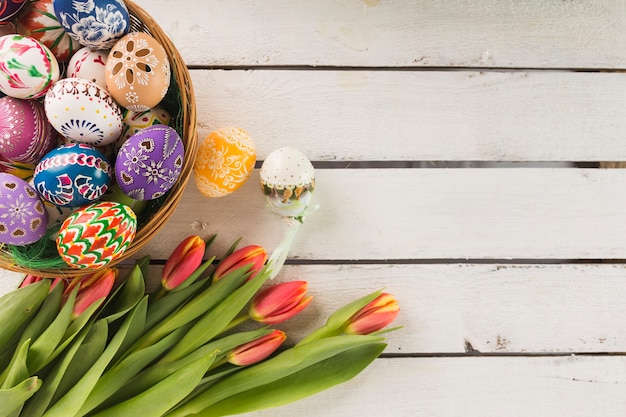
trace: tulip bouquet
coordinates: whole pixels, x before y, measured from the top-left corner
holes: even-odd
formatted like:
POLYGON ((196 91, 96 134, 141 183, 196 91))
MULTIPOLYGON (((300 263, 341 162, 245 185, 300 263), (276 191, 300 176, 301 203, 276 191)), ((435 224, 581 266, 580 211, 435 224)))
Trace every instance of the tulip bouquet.
POLYGON ((291 346, 283 347, 287 335, 274 326, 296 315, 311 303, 305 280, 270 284, 271 267, 264 248, 252 245, 238 249, 234 244, 212 270, 216 258, 204 259, 209 242, 191 235, 176 247, 162 269, 161 288, 147 293, 148 257, 139 260, 123 281, 117 269, 110 268, 70 281, 27 276, 20 288, 0 297, 0 416, 56 417, 87 416, 107 417, 144 416, 201 416, 214 417, 242 413, 281 405, 298 400, 353 378, 374 360, 385 348, 384 330, 395 318, 399 310, 397 301, 389 293, 373 292, 341 308, 331 315, 325 324, 291 346))

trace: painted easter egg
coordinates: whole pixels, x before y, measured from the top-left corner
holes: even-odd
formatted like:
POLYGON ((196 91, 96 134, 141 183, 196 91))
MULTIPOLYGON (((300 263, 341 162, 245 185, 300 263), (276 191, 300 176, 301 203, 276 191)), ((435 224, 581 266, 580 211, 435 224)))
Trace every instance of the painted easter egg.
POLYGON ((64 78, 55 83, 45 96, 44 106, 47 117, 53 127, 63 136, 75 142, 85 143, 95 146, 103 146, 114 142, 121 134, 123 126, 121 110, 110 95, 102 88, 91 81, 79 78, 64 78))
POLYGON ((87 47, 85 47, 80 49, 71 57, 67 66, 67 78, 79 78, 86 79, 93 82, 106 90, 105 69, 108 54, 108 50, 93 50, 87 47))
POLYGON ((111 167, 109 161, 91 145, 75 144, 61 146, 51 151, 37 164, 34 174, 34 186, 38 193, 47 201, 58 206, 67 207, 76 207, 94 202, 100 198, 107 190, 111 177, 111 167))
POLYGON ((36 242, 44 235, 47 229, 48 219, 46 210, 36 191, 25 181, 9 173, 0 173, 0 243, 21 246, 36 242))
POLYGON ((122 203, 101 201, 87 206, 73 213, 63 222, 56 240, 57 250, 62 259, 73 268, 100 268, 120 257, 131 244, 136 234, 137 226, 137 218, 132 209, 122 203))
POLYGON ((109 54, 106 66, 106 83, 109 92, 122 107, 135 111, 143 111, 158 105, 166 94, 170 84, 170 64, 165 51, 161 44, 148 34, 141 32, 133 32, 120 39, 113 47, 109 54))
POLYGON ((10 19, 19 13, 26 4, 30 3, 25 0, 0 0, 0 21, 4 22, 10 19))
POLYGON ((18 177, 28 182, 28 181, 32 180, 35 168, 35 164, 29 163, 25 163, 12 161, 5 158, 0 154, 0 172, 9 173, 18 177))
POLYGON ((81 45, 96 49, 109 49, 130 30, 130 16, 127 8, 122 0, 53 0, 54 11, 57 18, 68 34, 81 45))
POLYGON ((109 201, 116 202, 124 204, 132 209, 134 213, 138 216, 142 213, 144 209, 148 206, 149 202, 145 200, 137 200, 133 199, 125 194, 121 189, 118 184, 113 184, 102 197, 101 200, 105 201, 109 201))
POLYGON ((60 71, 58 62, 50 50, 44 45, 32 38, 16 34, 10 34, 0 37, 0 91, 9 96, 26 99, 43 97, 47 91, 60 77, 60 71))
POLYGON ((246 131, 236 127, 225 127, 212 132, 208 135, 199 147, 194 166, 194 176, 197 187, 202 194, 209 197, 221 197, 233 192, 243 185, 247 180, 252 172, 256 161, 256 152, 255 145, 246 131))
POLYGON ((143 129, 155 125, 168 125, 171 119, 170 114, 165 110, 159 107, 156 107, 140 112, 125 109, 123 112, 123 120, 124 124, 122 133, 119 139, 115 143, 115 149, 116 153, 126 140, 143 129))
POLYGON ((75 51, 76 51, 82 46, 70 37, 61 25, 54 13, 53 0, 38 0, 36 1, 31 1, 30 5, 25 13, 21 14, 17 20, 17 29, 20 34, 34 38, 49 48, 59 62, 67 62, 75 51))
POLYGON ((160 197, 173 187, 182 170, 184 158, 184 149, 182 141, 176 130, 168 126, 162 125, 155 125, 144 129, 129 138, 121 147, 116 157, 115 168, 117 183, 125 194, 136 200, 151 200, 160 197))
POLYGON ((55 147, 57 134, 48 121, 45 114, 43 105, 38 101, 30 99, 21 99, 5 96, 0 99, 0 154, 7 159, 18 162, 31 163, 37 163, 44 155, 55 147))
POLYGON ((306 156, 296 149, 284 147, 271 152, 264 161, 261 167, 260 174, 261 188, 269 204, 275 212, 282 216, 289 217, 297 217, 302 216, 309 205, 315 188, 314 167, 306 156))

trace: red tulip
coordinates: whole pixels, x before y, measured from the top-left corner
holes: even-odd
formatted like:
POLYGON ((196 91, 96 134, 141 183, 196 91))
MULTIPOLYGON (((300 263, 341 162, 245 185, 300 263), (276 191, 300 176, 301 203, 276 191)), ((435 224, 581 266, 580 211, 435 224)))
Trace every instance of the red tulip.
POLYGON ((72 318, 76 318, 92 305, 105 299, 110 293, 114 285, 118 275, 118 268, 104 268, 92 274, 73 279, 65 290, 64 295, 66 298, 78 285, 78 290, 72 314, 72 318))
POLYGON ((217 281, 225 275, 235 270, 247 265, 251 265, 251 269, 252 275, 248 278, 251 279, 261 270, 267 259, 267 253, 263 247, 255 245, 250 245, 237 250, 222 260, 215 269, 212 280, 217 281))
POLYGON ((56 277, 58 278, 45 278, 38 276, 30 274, 29 274, 24 277, 24 278, 19 287, 20 288, 22 288, 30 284, 38 282, 44 279, 50 279, 52 280, 51 285, 49 290, 52 291, 56 285, 60 283, 64 283, 65 282, 62 278, 56 277))
POLYGON ((228 362, 235 365, 242 366, 252 365, 265 359, 279 348, 286 338, 286 334, 279 330, 275 330, 270 333, 258 339, 239 346, 231 351, 228 355, 228 362))
POLYGON ((252 300, 249 312, 252 319, 265 324, 276 324, 284 321, 296 315, 309 305, 313 296, 306 297, 307 285, 307 281, 292 281, 275 285, 267 288, 258 293, 252 300))
POLYGON ((348 320, 348 324, 345 329, 346 333, 351 334, 366 335, 381 330, 392 322, 396 317, 400 311, 398 302, 391 294, 383 293, 375 299, 357 312, 348 320))
POLYGON ((199 236, 194 235, 186 238, 176 247, 166 262, 163 270, 161 280, 163 288, 167 290, 171 290, 175 288, 185 281, 201 264, 205 252, 206 244, 199 236))

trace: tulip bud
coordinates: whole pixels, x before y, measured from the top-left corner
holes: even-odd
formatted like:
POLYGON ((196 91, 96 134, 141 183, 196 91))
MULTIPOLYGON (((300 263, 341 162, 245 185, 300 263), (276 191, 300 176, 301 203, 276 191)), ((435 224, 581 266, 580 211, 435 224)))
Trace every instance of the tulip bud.
POLYGON ((381 330, 388 325, 395 319, 399 312, 399 307, 398 302, 391 294, 383 293, 361 309, 350 318, 344 332, 349 334, 366 335, 381 330))
POLYGON ((239 346, 232 350, 228 355, 228 362, 235 365, 242 366, 252 365, 265 359, 279 348, 286 338, 286 334, 279 330, 275 330, 270 333, 258 339, 239 346))
POLYGON ((254 320, 266 324, 275 324, 280 323, 296 315, 309 305, 313 296, 306 297, 307 285, 307 281, 292 281, 274 285, 265 289, 260 292, 253 298, 249 311, 249 315, 254 320))
POLYGON ((118 272, 118 268, 104 268, 92 274, 77 278, 72 281, 65 290, 64 295, 66 299, 77 285, 79 287, 72 314, 73 319, 77 317, 95 303, 103 300, 109 295, 117 278, 118 272))
POLYGON ((29 274, 24 277, 24 278, 19 287, 20 288, 22 288, 33 283, 41 281, 43 278, 39 276, 29 274))
POLYGON ((194 235, 186 238, 176 247, 166 262, 163 270, 161 280, 163 288, 170 290, 174 289, 186 280, 201 264, 205 251, 206 244, 200 237, 194 235))
POLYGON ((261 270, 267 259, 267 253, 263 247, 255 245, 250 245, 237 250, 229 255, 220 262, 216 268, 213 275, 213 281, 217 281, 225 275, 235 270, 247 265, 251 265, 250 271, 253 273, 248 279, 252 279, 261 270))

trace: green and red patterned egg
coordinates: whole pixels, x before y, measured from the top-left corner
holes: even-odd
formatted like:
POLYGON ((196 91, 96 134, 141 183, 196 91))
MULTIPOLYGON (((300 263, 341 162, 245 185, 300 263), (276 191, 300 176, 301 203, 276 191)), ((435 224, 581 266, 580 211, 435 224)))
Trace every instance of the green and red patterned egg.
POLYGON ((26 99, 42 97, 60 77, 60 70, 57 59, 47 47, 33 38, 15 34, 0 36, 0 91, 9 96, 26 99))
POLYGON ((81 48, 81 45, 71 38, 58 21, 54 13, 53 0, 38 0, 31 2, 27 11, 19 16, 17 22, 17 30, 22 35, 32 37, 43 44, 50 49, 58 61, 63 62, 68 61, 74 52, 81 48))
POLYGON ((123 204, 115 202, 100 201, 79 210, 72 214, 63 222, 56 240, 56 244, 59 255, 69 266, 79 269, 84 268, 90 269, 103 267, 120 257, 131 244, 136 234, 137 226, 137 217, 131 208, 123 204))

